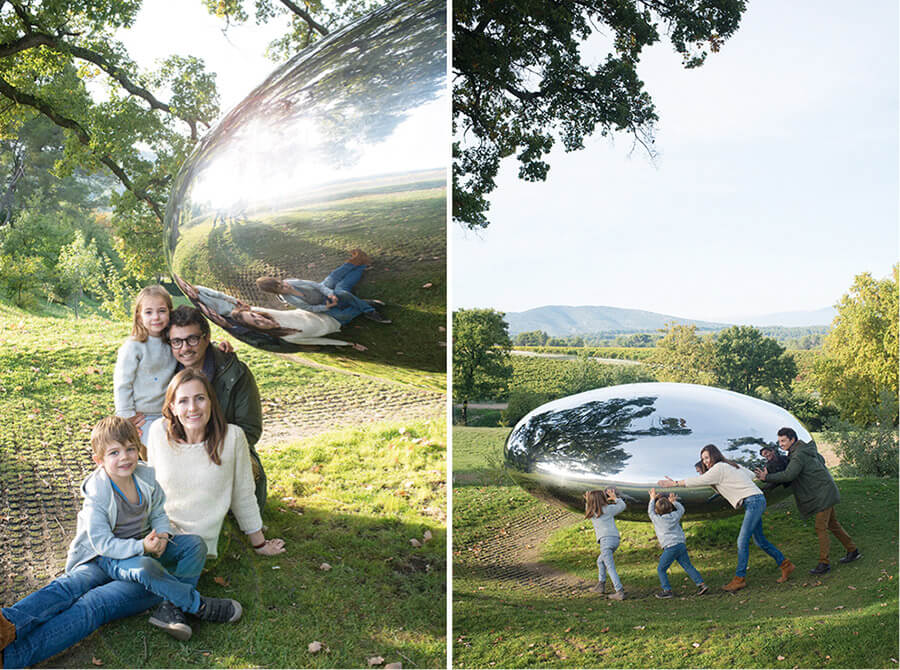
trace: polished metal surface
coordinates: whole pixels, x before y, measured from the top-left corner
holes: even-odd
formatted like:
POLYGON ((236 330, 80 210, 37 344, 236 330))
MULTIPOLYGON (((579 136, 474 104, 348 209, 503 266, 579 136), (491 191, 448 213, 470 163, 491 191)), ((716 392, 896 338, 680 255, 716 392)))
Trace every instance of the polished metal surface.
MULTIPOLYGON (((725 457, 752 469, 765 464, 758 452, 763 445, 777 446, 777 431, 783 427, 793 428, 801 441, 812 442, 811 434, 789 412, 771 403, 726 390, 691 384, 661 383, 640 383, 603 388, 555 400, 532 411, 515 426, 505 444, 506 469, 520 485, 538 498, 584 513, 583 492, 615 486, 629 506, 618 518, 648 521, 649 490, 666 476, 678 480, 696 476, 695 463, 700 460, 701 447, 714 443, 725 457)), ((677 494, 686 508, 685 518, 703 518, 738 513, 710 487, 664 489, 677 494)), ((791 490, 786 487, 757 482, 770 502, 785 497, 791 490)))
POLYGON ((240 339, 269 351, 294 352, 316 345, 318 351, 440 371, 445 368, 446 238, 446 176, 449 105, 446 89, 446 3, 442 0, 394 2, 332 34, 278 68, 204 137, 177 175, 165 217, 165 247, 170 268, 179 286, 210 318, 240 339), (345 322, 331 318, 332 312, 298 308, 256 283, 262 277, 322 282, 357 250, 363 277, 348 290, 355 298, 382 300, 377 309, 391 324, 360 317, 345 322))

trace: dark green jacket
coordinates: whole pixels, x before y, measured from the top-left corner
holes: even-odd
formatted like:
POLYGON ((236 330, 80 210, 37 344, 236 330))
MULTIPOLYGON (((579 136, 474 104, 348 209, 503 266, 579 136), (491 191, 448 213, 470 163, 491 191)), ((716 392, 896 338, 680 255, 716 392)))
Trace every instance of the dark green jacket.
POLYGON ((825 464, 824 458, 819 454, 814 442, 808 444, 798 440, 789 448, 789 463, 784 471, 767 474, 765 481, 776 484, 791 482, 798 510, 803 519, 834 506, 840 501, 839 491, 825 464))
POLYGON ((242 428, 252 449, 262 434, 262 410, 259 391, 254 377, 247 365, 240 361, 234 353, 227 354, 211 345, 208 350, 213 352, 216 370, 213 383, 214 391, 223 411, 226 421, 242 428))

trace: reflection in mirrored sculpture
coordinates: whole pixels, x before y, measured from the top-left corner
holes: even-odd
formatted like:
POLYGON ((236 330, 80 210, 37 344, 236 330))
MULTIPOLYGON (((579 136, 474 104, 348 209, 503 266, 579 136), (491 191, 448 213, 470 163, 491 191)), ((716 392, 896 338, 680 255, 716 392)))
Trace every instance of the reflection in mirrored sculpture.
POLYGON ((446 81, 446 9, 443 0, 394 2, 332 34, 285 63, 231 111, 203 138, 176 178, 166 215, 166 252, 174 280, 195 305, 222 328, 254 346, 280 352, 319 350, 438 372, 445 368, 445 324, 447 108, 446 81))
MULTIPOLYGON (((813 440, 810 434, 790 412, 770 403, 726 390, 692 384, 642 383, 603 388, 552 401, 530 412, 514 427, 505 444, 505 461, 508 472, 524 488, 537 497, 583 514, 583 492, 614 486, 629 505, 619 518, 649 521, 646 510, 650 490, 666 475, 678 480, 696 476, 695 465, 705 444, 716 444, 725 457, 751 469, 764 466, 765 460, 759 453, 763 446, 777 447, 777 430, 791 426, 805 443, 813 440)), ((734 513, 733 508, 710 487, 674 489, 686 506, 686 518, 706 518, 734 513)), ((758 482, 769 502, 785 497, 790 491, 785 487, 758 482)))

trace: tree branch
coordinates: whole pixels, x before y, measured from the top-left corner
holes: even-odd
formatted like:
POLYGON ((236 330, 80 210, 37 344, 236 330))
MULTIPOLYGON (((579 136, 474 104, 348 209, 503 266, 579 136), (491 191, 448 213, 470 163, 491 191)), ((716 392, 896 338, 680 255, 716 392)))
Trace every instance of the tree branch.
POLYGON ((161 223, 164 217, 160 207, 147 192, 135 186, 123 168, 119 165, 109 156, 96 154, 91 147, 91 139, 89 134, 77 121, 61 115, 47 103, 25 92, 19 90, 4 79, 0 78, 0 93, 19 104, 38 110, 56 124, 73 132, 81 144, 87 147, 98 161, 108 167, 124 186, 138 198, 148 204, 161 223))
POLYGON ((329 34, 329 31, 323 26, 314 20, 310 14, 290 0, 281 0, 279 1, 291 11, 302 19, 313 29, 321 35, 325 36, 329 34))

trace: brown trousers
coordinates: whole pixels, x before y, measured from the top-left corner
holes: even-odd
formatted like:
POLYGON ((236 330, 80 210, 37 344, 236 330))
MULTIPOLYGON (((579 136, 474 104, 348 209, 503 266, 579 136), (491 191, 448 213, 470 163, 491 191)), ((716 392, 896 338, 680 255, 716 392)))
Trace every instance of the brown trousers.
POLYGON ((829 554, 830 542, 829 531, 834 534, 848 552, 852 551, 857 548, 848 534, 847 534, 837 520, 834 506, 820 512, 815 515, 815 530, 818 537, 820 554, 819 562, 829 564, 829 554))

